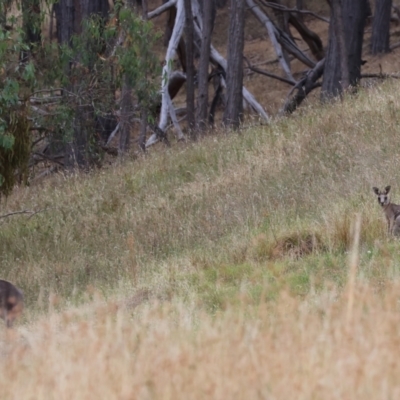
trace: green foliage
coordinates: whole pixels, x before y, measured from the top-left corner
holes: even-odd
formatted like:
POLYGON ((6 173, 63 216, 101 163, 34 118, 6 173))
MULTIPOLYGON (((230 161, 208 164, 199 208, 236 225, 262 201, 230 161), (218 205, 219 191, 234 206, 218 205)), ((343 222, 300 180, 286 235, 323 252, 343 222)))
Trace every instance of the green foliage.
POLYGON ((125 45, 117 51, 118 62, 120 66, 120 76, 125 75, 134 91, 141 105, 147 108, 151 107, 157 94, 158 87, 157 80, 160 74, 160 67, 159 62, 153 50, 155 43, 159 36, 154 34, 153 26, 151 22, 144 21, 135 14, 132 10, 125 8, 119 8, 119 20, 122 33, 125 37, 125 45))
MULTIPOLYGON (((133 102, 140 104, 140 107, 152 108, 158 91, 159 62, 153 51, 153 47, 157 38, 154 34, 152 25, 135 16, 134 12, 117 4, 108 25, 99 15, 94 15, 83 22, 82 32, 78 35, 73 35, 69 43, 60 45, 56 48, 52 45, 44 45, 41 56, 46 58, 46 63, 40 64, 40 71, 46 85, 54 87, 60 86, 65 89, 57 102, 52 104, 46 115, 34 115, 34 124, 46 128, 51 148, 58 150, 63 146, 73 145, 78 142, 85 142, 83 156, 89 165, 101 161, 102 150, 100 145, 104 139, 99 131, 98 120, 115 118, 115 110, 119 107, 116 95, 124 80, 128 79, 133 91, 133 102), (126 38, 121 48, 121 38, 126 38)), ((154 117, 149 111, 149 118, 154 117)), ((139 112, 139 108, 132 107, 139 112)))
MULTIPOLYGON (((101 144, 104 139, 99 132, 98 119, 114 118, 115 110, 119 107, 117 93, 123 82, 128 82, 132 88, 133 108, 138 114, 142 108, 152 109, 157 100, 158 82, 160 71, 159 62, 153 50, 156 39, 152 24, 141 19, 131 10, 118 1, 109 22, 97 15, 82 22, 82 30, 79 35, 73 35, 68 43, 60 44, 40 42, 40 27, 45 15, 38 0, 28 0, 18 4, 20 14, 0 19, 0 23, 13 27, 12 34, 4 28, 0 30, 0 193, 8 194, 15 183, 16 176, 24 180, 27 175, 26 165, 29 157, 30 133, 34 139, 43 139, 44 134, 52 154, 65 153, 69 146, 76 146, 73 151, 81 149, 80 159, 87 165, 101 161, 101 144), (37 106, 32 113, 26 105, 34 92, 37 106), (37 127, 37 131, 29 129, 37 127), (35 112, 38 107, 41 112, 35 112)), ((0 0, 0 11, 10 12, 10 4, 0 0)), ((155 118, 150 109, 149 119, 155 118)))
POLYGON ((34 85, 35 79, 35 69, 33 63, 20 63, 19 58, 20 52, 26 49, 22 31, 16 30, 15 34, 11 37, 10 33, 0 31, 0 194, 8 195, 11 191, 17 179, 25 181, 27 177, 27 165, 30 153, 30 147, 29 122, 26 108, 23 100, 28 97, 34 85))

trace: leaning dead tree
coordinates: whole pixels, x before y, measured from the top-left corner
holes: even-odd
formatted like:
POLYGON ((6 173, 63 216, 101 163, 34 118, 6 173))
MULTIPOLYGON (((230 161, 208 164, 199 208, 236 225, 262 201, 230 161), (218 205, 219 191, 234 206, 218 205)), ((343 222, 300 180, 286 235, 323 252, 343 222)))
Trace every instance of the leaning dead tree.
MULTIPOLYGON (((178 120, 169 90, 168 90, 172 76, 177 72, 173 70, 174 63, 173 62, 176 56, 178 47, 183 35, 185 26, 185 13, 184 0, 169 0, 169 1, 147 15, 149 19, 160 15, 168 10, 172 7, 176 7, 176 14, 171 36, 168 43, 162 75, 161 96, 161 108, 158 126, 159 130, 157 133, 153 133, 147 141, 145 146, 147 147, 159 141, 159 131, 166 132, 170 120, 174 127, 178 140, 184 140, 185 136, 178 120)), ((203 19, 201 13, 201 9, 198 0, 192 0, 191 4, 194 26, 195 43, 201 43, 203 36, 203 19)), ((249 108, 259 115, 262 120, 268 121, 269 117, 261 105, 247 89, 242 87, 243 97, 249 108)), ((219 68, 222 76, 226 76, 226 72, 228 67, 227 61, 219 54, 211 44, 210 47, 210 62, 215 67, 219 68)), ((222 77, 223 82, 222 85, 227 85, 222 77)))
MULTIPOLYGON (((368 0, 343 0, 343 10, 334 7, 331 18, 327 19, 300 7, 288 8, 278 0, 244 0, 247 8, 265 28, 282 72, 282 76, 261 69, 251 65, 244 57, 249 70, 283 82, 292 86, 280 114, 292 113, 313 89, 326 85, 327 79, 334 71, 340 71, 341 80, 334 79, 336 83, 354 85, 361 78, 360 69, 362 35, 366 13, 365 8, 368 0), (301 16, 305 14, 318 18, 330 24, 330 44, 326 52, 318 35, 307 27, 301 16), (300 78, 295 78, 287 58, 288 53, 309 68, 300 78), (288 24, 298 32, 309 50, 300 49, 290 32, 287 28, 288 24), (269 14, 272 10, 276 18, 280 12, 285 14, 285 25, 277 24, 269 14), (337 49, 335 61, 337 68, 332 68, 332 53, 335 49, 335 44, 337 49), (352 38, 346 42, 337 40, 346 36, 352 38), (351 17, 354 13, 358 19, 352 24, 351 17), (319 81, 324 75, 324 82, 319 81)), ((161 95, 161 109, 158 124, 153 134, 146 142, 147 147, 157 142, 162 138, 166 139, 166 132, 170 126, 173 126, 178 140, 186 139, 180 122, 186 117, 181 117, 186 110, 180 110, 179 117, 172 100, 186 80, 186 67, 181 52, 182 45, 189 37, 184 37, 185 27, 185 0, 168 0, 161 6, 147 14, 149 20, 173 9, 174 17, 169 27, 170 33, 162 74, 161 95), (174 61, 178 53, 183 71, 177 70, 174 61), (179 84, 174 83, 178 76, 179 84)), ((214 95, 208 115, 208 122, 213 125, 217 103, 223 98, 222 92, 226 90, 229 84, 226 80, 229 67, 228 62, 214 47, 212 41, 206 44, 210 49, 208 65, 212 71, 209 80, 214 79, 214 95)), ((204 17, 198 0, 190 0, 193 27, 193 47, 200 53, 209 28, 204 26, 204 17)), ((258 115, 260 119, 269 122, 269 117, 263 107, 246 88, 242 86, 243 103, 247 109, 258 115)), ((330 0, 331 5, 342 4, 337 0, 330 0)), ((208 4, 210 0, 202 0, 208 4)), ((228 95, 227 102, 232 99, 228 95)), ((298 1, 298 5, 303 3, 298 1)))

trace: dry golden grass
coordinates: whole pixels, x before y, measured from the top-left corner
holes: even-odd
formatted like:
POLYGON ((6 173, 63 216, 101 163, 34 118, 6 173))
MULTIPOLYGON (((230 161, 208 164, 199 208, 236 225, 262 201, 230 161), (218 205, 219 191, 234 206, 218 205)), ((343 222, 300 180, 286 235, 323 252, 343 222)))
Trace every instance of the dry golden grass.
POLYGON ((94 399, 253 399, 258 398, 273 399, 360 399, 371 398, 378 399, 397 398, 400 394, 398 357, 399 353, 400 316, 398 302, 400 285, 396 282, 380 296, 367 285, 357 285, 354 290, 354 306, 349 318, 347 292, 340 294, 332 288, 323 291, 317 295, 311 294, 303 301, 282 293, 275 307, 263 303, 249 315, 244 297, 241 308, 229 309, 213 318, 185 304, 175 303, 162 306, 156 303, 143 307, 140 313, 133 315, 125 310, 115 314, 114 308, 92 304, 88 315, 73 311, 49 315, 48 319, 20 329, 18 333, 2 344, 2 361, 0 365, 1 399, 94 399))
POLYGON ((145 159, 131 160, 85 175, 58 175, 38 185, 17 189, 1 207, 1 214, 21 209, 44 210, 30 217, 19 215, 0 220, 0 254, 1 278, 11 280, 26 292, 26 315, 14 332, 0 331, 0 382, 2 398, 225 398, 397 398, 398 295, 400 272, 399 241, 386 238, 384 217, 371 187, 392 184, 394 201, 399 197, 398 140, 400 114, 399 83, 391 82, 328 106, 303 109, 298 115, 261 127, 248 127, 239 134, 209 136, 194 144, 177 144, 170 150, 155 148, 145 159), (359 251, 353 265, 358 267, 349 282, 348 256, 353 236, 351 227, 356 213, 361 215, 359 251))

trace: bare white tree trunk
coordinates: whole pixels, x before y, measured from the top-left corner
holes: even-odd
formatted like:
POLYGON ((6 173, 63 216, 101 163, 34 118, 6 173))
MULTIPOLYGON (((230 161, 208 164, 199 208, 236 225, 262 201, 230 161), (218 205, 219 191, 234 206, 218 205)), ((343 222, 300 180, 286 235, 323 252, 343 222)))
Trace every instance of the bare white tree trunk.
MULTIPOLYGON (((269 121, 269 117, 265 110, 263 108, 256 100, 252 94, 243 86, 243 96, 246 102, 250 105, 252 109, 260 115, 265 121, 269 121)), ((212 46, 211 47, 211 59, 217 63, 226 71, 227 67, 227 62, 219 52, 212 46)))
MULTIPOLYGON (((177 0, 176 6, 177 10, 175 24, 167 50, 165 60, 165 64, 162 73, 162 102, 159 126, 164 132, 167 126, 169 116, 173 117, 174 112, 171 99, 168 90, 168 84, 172 70, 172 66, 176 51, 185 26, 185 19, 184 4, 183 0, 177 0)), ((179 140, 184 139, 184 135, 179 125, 174 123, 174 125, 177 130, 177 136, 179 140)), ((175 119, 176 121, 176 116, 174 114, 175 119)))
POLYGON ((263 11, 259 7, 253 0, 246 0, 248 6, 254 14, 265 27, 267 29, 269 37, 274 48, 278 59, 284 72, 289 80, 296 82, 292 75, 290 68, 285 59, 281 46, 278 41, 275 34, 275 28, 271 21, 263 11))

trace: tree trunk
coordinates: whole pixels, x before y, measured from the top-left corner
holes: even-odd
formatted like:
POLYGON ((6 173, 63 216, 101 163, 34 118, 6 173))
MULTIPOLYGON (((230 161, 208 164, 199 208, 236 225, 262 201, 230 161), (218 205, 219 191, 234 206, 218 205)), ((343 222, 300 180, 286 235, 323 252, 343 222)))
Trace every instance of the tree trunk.
MULTIPOLYGON (((304 7, 303 0, 296 0, 296 7, 298 10, 302 10, 304 7)), ((301 13, 296 13, 296 17, 302 22, 303 22, 303 14, 301 13)))
POLYGON ((120 113, 121 111, 120 120, 120 133, 118 153, 119 155, 123 155, 129 148, 130 142, 130 137, 132 118, 133 108, 132 89, 127 77, 125 76, 121 92, 120 113))
POLYGON ((186 118, 188 126, 188 130, 191 137, 194 138, 195 134, 195 119, 194 106, 195 108, 194 99, 195 94, 194 81, 194 75, 195 73, 193 61, 194 59, 194 29, 192 9, 190 0, 184 0, 185 6, 185 11, 186 19, 185 23, 186 43, 186 84, 187 116, 186 118))
POLYGON ((322 41, 318 35, 307 27, 303 21, 304 20, 298 17, 303 14, 300 13, 290 13, 289 19, 289 23, 299 32, 302 38, 307 44, 309 47, 311 52, 315 58, 319 61, 325 57, 325 55, 322 41))
MULTIPOLYGON (((289 37, 293 39, 293 38, 290 31, 288 23, 289 19, 289 12, 273 8, 273 12, 275 16, 277 23, 278 28, 282 31, 286 33, 289 37)), ((283 55, 288 66, 290 67, 290 59, 289 54, 286 49, 282 48, 283 55)), ((282 6, 282 4, 281 0, 270 0, 271 3, 274 3, 280 6, 282 6)))
POLYGON ((198 86, 197 109, 197 114, 196 118, 197 124, 197 129, 200 131, 205 130, 207 123, 208 101, 208 84, 209 68, 210 52, 211 38, 213 27, 213 1, 204 1, 202 9, 202 36, 200 58, 198 70, 198 86))
POLYGON ((381 53, 388 53, 390 50, 389 44, 390 28, 390 20, 391 14, 392 0, 376 0, 375 14, 373 18, 372 30, 371 45, 371 53, 375 55, 381 53))
MULTIPOLYGON (((144 153, 146 150, 146 137, 148 121, 147 122, 148 116, 148 112, 146 107, 142 106, 141 107, 141 116, 140 127, 139 138, 138 145, 139 143, 139 147, 144 153)), ((147 0, 143 0, 141 1, 142 11, 142 16, 143 20, 147 21, 148 17, 148 5, 147 0)))
POLYGON ((74 29, 75 11, 74 0, 60 0, 59 2, 54 4, 54 8, 56 17, 56 27, 58 43, 61 44, 66 44, 70 45, 70 42, 74 29))
MULTIPOLYGON (((32 45, 39 44, 41 41, 41 17, 40 0, 22 0, 23 25, 25 32, 26 40, 30 49, 31 49, 32 45)), ((27 52, 24 51, 22 55, 23 61, 28 55, 29 51, 27 52)))
POLYGON ((243 112, 243 60, 244 38, 244 24, 245 4, 244 0, 231 0, 230 21, 229 27, 228 50, 227 83, 227 105, 224 114, 223 119, 225 126, 237 129, 240 124, 243 112))
POLYGON ((341 95, 343 91, 348 85, 355 86, 357 85, 361 76, 361 61, 363 37, 367 8, 367 4, 366 0, 331 0, 331 21, 329 29, 329 39, 321 95, 322 99, 325 100, 341 95))
POLYGON ((350 85, 354 87, 357 86, 361 78, 362 52, 364 29, 367 16, 367 0, 343 0, 343 11, 345 35, 347 47, 349 78, 350 85))
MULTIPOLYGON (((83 27, 82 22, 92 14, 98 14, 104 18, 108 15, 109 6, 107 0, 61 0, 53 5, 56 16, 57 37, 60 44, 67 44, 71 47, 71 39, 72 35, 81 33, 83 27)), ((75 106, 75 112, 73 124, 73 134, 66 145, 65 166, 70 169, 78 166, 86 169, 91 161, 89 147, 94 129, 93 106, 84 106, 78 103, 75 106)), ((78 89, 71 84, 69 89, 72 93, 78 89)), ((69 75, 69 67, 65 72, 69 75)))

